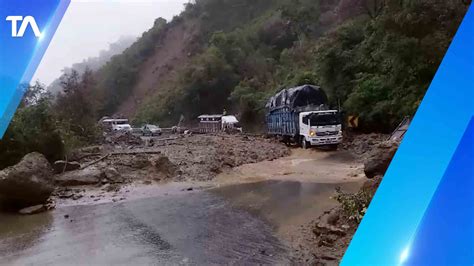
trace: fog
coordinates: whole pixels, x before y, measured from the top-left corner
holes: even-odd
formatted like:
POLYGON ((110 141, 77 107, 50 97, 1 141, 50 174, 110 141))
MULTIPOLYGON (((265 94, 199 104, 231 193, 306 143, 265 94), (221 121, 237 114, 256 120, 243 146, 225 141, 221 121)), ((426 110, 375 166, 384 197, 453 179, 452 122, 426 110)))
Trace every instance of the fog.
POLYGON ((145 31, 151 28, 156 18, 163 17, 169 21, 174 16, 179 14, 189 0, 141 0, 137 1, 129 0, 72 0, 70 5, 49 46, 34 76, 33 81, 39 81, 47 86, 61 75, 61 70, 90 57, 95 57, 99 55, 100 51, 108 48, 110 44, 115 42, 124 36, 139 36, 145 31))

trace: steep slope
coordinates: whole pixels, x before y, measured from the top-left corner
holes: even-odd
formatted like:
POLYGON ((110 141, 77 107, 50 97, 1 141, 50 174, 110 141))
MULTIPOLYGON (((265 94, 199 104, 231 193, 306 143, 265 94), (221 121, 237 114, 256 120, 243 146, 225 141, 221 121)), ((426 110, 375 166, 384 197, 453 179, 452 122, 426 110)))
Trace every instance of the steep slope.
POLYGON ((166 31, 163 38, 159 44, 157 44, 154 53, 139 66, 137 81, 131 89, 131 93, 117 109, 117 113, 127 117, 133 117, 136 111, 145 99, 152 96, 155 92, 159 90, 166 84, 174 82, 177 77, 177 72, 181 70, 190 57, 200 48, 195 45, 200 31, 199 22, 195 19, 190 20, 182 20, 166 31))
POLYGON ((368 131, 389 131, 405 116, 414 114, 468 6, 455 0, 444 1, 432 0, 390 0, 384 1, 354 0, 197 0, 186 6, 185 11, 170 22, 161 19, 135 43, 97 72, 98 84, 94 91, 99 99, 99 115, 121 114, 132 118, 138 123, 149 122, 173 126, 182 115, 189 122, 202 113, 218 113, 225 109, 238 115, 245 124, 262 125, 264 103, 278 88, 316 82, 326 90, 333 105, 342 107, 347 113, 360 116, 362 128, 368 131))

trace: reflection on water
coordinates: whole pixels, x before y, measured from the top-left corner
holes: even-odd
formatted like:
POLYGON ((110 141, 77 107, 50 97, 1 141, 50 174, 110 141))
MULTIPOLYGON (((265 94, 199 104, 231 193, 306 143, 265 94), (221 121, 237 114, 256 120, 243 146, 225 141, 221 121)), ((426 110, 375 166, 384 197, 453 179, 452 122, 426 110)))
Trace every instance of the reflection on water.
POLYGON ((287 264, 291 263, 287 248, 275 235, 275 229, 301 218, 307 219, 306 213, 316 213, 334 202, 328 199, 334 192, 336 185, 278 181, 266 181, 257 183, 234 185, 211 190, 164 196, 114 204, 69 207, 42 214, 31 216, 1 215, 0 240, 0 264, 36 265, 133 264, 137 265, 188 264, 287 264))
POLYGON ((331 184, 309 183, 293 181, 269 180, 262 182, 234 185, 224 187, 212 190, 212 193, 218 195, 226 200, 236 207, 246 210, 263 219, 278 229, 278 227, 294 222, 299 218, 308 220, 308 215, 312 216, 316 215, 337 205, 336 201, 332 199, 335 193, 336 187, 340 187, 345 191, 354 191, 360 187, 359 182, 338 184, 331 184))
MULTIPOLYGON (((128 264, 140 265, 217 264, 235 263, 240 264, 289 264, 286 248, 273 234, 271 227, 244 211, 231 207, 219 197, 205 191, 195 193, 172 195, 114 204, 69 207, 51 212, 50 226, 39 226, 40 221, 31 221, 21 230, 11 230, 0 239, 0 253, 1 263, 22 265, 29 264, 41 265, 128 264), (43 228, 43 234, 38 236, 35 232, 35 228, 43 228), (63 218, 67 213, 69 218, 63 218)), ((41 215, 19 218, 32 219, 41 219, 41 215)), ((14 224, 13 220, 7 224, 14 224)))
POLYGON ((51 225, 52 227, 54 217, 50 212, 35 215, 27 216, 15 214, 4 213, 0 213, 0 239, 10 239, 7 244, 0 240, 0 257, 2 257, 11 250, 25 250, 37 244, 41 239, 44 234, 51 230, 51 225))

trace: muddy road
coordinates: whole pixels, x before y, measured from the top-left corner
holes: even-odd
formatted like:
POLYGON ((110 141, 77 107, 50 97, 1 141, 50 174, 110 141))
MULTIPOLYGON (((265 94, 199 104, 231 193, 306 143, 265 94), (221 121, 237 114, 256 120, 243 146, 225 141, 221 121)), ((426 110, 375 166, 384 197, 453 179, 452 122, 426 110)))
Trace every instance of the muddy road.
POLYGON ((347 191, 357 191, 362 181, 360 165, 351 155, 344 152, 306 151, 295 149, 290 156, 276 160, 243 165, 220 174, 212 181, 188 183, 174 183, 122 189, 118 192, 126 196, 127 200, 111 203, 84 201, 75 202, 78 206, 65 202, 54 211, 28 217, 12 215, 0 217, 2 224, 0 231, 0 256, 2 264, 26 265, 31 264, 39 265, 128 264, 162 265, 245 264, 289 264, 310 261, 311 254, 307 254, 307 245, 311 244, 311 234, 307 232, 307 223, 338 204, 332 197, 337 186, 347 191))

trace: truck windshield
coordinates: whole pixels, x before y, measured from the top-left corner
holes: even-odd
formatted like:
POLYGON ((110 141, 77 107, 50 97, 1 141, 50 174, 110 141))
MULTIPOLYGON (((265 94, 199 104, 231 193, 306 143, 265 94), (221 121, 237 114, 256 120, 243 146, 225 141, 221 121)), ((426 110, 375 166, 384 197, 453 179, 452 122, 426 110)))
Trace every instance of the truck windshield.
POLYGON ((339 115, 334 113, 332 114, 312 114, 307 116, 307 117, 310 122, 311 126, 320 126, 333 125, 337 125, 341 124, 341 120, 339 115))

